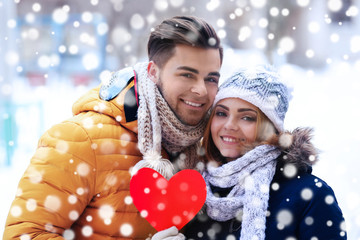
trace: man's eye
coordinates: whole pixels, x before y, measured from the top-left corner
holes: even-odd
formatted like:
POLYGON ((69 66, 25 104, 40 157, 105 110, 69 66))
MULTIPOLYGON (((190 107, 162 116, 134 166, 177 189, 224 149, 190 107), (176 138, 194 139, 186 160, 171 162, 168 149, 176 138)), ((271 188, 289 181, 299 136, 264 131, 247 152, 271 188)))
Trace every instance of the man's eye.
POLYGON ((219 81, 217 78, 207 78, 206 81, 211 82, 213 82, 217 84, 219 81))
POLYGON ((186 73, 181 75, 181 76, 188 78, 192 78, 192 74, 186 73))

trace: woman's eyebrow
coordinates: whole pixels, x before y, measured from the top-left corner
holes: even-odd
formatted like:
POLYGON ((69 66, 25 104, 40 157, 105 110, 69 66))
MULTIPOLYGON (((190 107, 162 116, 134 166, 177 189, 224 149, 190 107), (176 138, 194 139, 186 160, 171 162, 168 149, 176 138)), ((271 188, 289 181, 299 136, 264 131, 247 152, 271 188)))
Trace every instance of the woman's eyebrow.
POLYGON ((240 108, 239 107, 238 112, 242 112, 251 111, 257 113, 257 111, 253 109, 249 108, 240 108))
POLYGON ((226 110, 229 110, 229 108, 224 105, 220 104, 219 104, 215 107, 220 107, 226 110))
MULTIPOLYGON (((257 113, 257 111, 253 109, 249 108, 240 108, 236 111, 239 112, 244 112, 251 111, 257 113)), ((229 111, 229 107, 226 106, 221 104, 219 104, 215 107, 219 107, 224 109, 228 111, 229 111)))

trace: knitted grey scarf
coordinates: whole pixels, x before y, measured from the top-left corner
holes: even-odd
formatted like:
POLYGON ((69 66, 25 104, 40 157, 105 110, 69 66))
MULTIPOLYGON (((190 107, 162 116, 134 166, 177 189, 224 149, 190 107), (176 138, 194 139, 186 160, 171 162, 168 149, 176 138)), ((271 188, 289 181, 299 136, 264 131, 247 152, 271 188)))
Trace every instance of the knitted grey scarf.
POLYGON ((196 126, 185 125, 181 122, 170 108, 165 99, 164 99, 155 83, 151 81, 148 77, 147 69, 148 63, 137 63, 134 68, 138 76, 139 102, 138 117, 138 147, 143 155, 143 159, 135 165, 132 174, 135 174, 138 169, 145 167, 150 167, 162 174, 166 179, 170 179, 175 170, 173 164, 168 160, 161 157, 161 149, 162 146, 169 152, 183 153, 176 164, 177 170, 193 167, 193 163, 198 159, 197 152, 197 145, 200 139, 203 135, 209 114, 196 126))
POLYGON ((241 240, 247 240, 256 239, 261 240, 265 238, 265 229, 266 213, 268 205, 270 184, 275 173, 276 161, 281 152, 278 148, 268 145, 260 145, 255 148, 236 160, 227 163, 219 167, 213 167, 209 166, 203 174, 207 187, 206 210, 208 215, 213 219, 220 221, 226 221, 235 218, 242 219, 241 240), (229 194, 223 198, 218 197, 213 194, 211 190, 210 185, 222 188, 226 188, 233 187, 229 194))

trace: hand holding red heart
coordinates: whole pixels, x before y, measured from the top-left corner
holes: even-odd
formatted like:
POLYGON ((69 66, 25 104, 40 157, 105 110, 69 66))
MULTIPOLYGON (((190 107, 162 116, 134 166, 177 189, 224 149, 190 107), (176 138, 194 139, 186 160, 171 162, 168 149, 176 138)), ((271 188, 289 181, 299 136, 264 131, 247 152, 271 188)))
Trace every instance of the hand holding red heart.
POLYGON ((160 231, 154 235, 151 239, 152 240, 185 240, 185 236, 183 234, 179 233, 177 228, 174 225, 173 227, 160 231))

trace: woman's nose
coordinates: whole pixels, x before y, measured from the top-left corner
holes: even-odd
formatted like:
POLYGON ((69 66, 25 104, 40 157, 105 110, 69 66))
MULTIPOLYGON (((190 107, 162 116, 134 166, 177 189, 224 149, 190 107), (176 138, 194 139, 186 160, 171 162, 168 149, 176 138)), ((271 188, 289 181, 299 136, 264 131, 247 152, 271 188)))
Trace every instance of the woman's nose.
POLYGON ((226 128, 224 129, 231 130, 235 131, 239 129, 239 126, 238 126, 235 118, 231 117, 229 117, 226 122, 224 126, 226 128))

